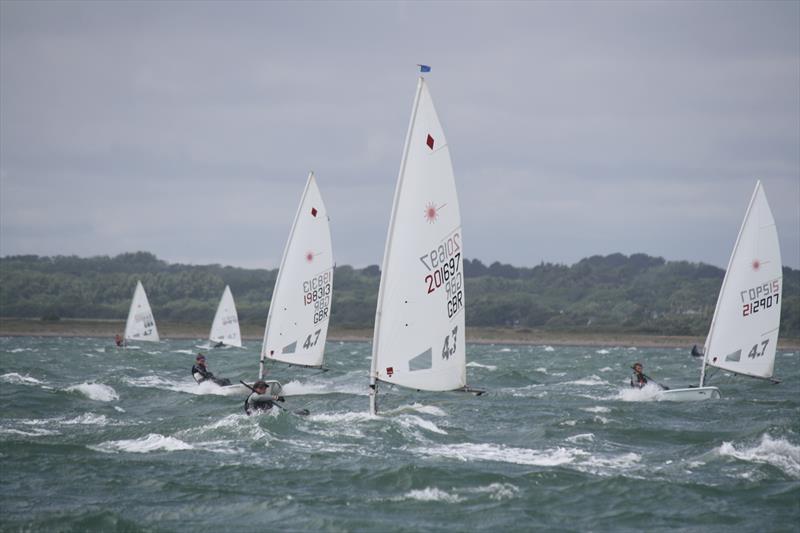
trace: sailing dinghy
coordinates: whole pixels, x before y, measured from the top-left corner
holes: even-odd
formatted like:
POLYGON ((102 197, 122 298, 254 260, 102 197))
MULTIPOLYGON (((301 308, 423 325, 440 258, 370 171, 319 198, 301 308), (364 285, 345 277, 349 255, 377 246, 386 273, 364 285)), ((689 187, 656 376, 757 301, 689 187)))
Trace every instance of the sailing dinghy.
POLYGON ((465 327, 462 234, 460 212, 449 148, 424 77, 419 77, 396 187, 383 261, 376 314, 369 384, 370 414, 377 414, 376 398, 379 382, 428 391, 462 390, 480 393, 466 388, 465 327))
POLYGON ((330 315, 334 267, 329 222, 326 209, 312 171, 309 175, 284 251, 269 309, 261 353, 259 369, 259 381, 264 378, 266 359, 296 366, 322 368, 330 315))
POLYGON ((237 312, 232 294, 229 286, 226 286, 219 302, 211 328, 209 338, 213 347, 221 347, 222 345, 233 346, 241 348, 242 344, 237 312))
POLYGON ((655 398, 661 401, 694 401, 720 398, 720 391, 715 387, 705 386, 706 370, 707 365, 742 375, 772 380, 779 329, 782 294, 782 265, 776 225, 762 185, 758 180, 748 207, 726 271, 705 345, 699 387, 661 391, 655 398))
POLYGON ((160 339, 151 308, 147 296, 143 287, 141 281, 137 281, 127 319, 124 337, 125 341, 143 341, 158 342, 160 339))

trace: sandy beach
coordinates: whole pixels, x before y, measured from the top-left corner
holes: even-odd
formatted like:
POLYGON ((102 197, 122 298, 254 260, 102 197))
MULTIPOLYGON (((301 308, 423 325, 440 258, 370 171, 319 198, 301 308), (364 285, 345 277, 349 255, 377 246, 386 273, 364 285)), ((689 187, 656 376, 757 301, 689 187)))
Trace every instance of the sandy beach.
MULTIPOLYGON (((651 347, 690 347, 695 344, 702 345, 705 338, 693 336, 671 336, 623 333, 567 332, 527 329, 471 327, 467 329, 467 342, 482 344, 522 344, 572 346, 628 346, 651 347)), ((62 319, 58 321, 45 321, 34 319, 16 319, 0 318, 0 336, 52 336, 75 337, 112 337, 124 330, 125 321, 119 320, 62 319)), ((200 324, 174 323, 166 322, 158 325, 161 338, 205 338, 208 333, 208 326, 200 324)), ((372 329, 330 328, 328 339, 334 341, 371 341, 372 329)), ((242 325, 242 338, 251 341, 259 341, 263 335, 263 326, 253 325, 242 325)), ((800 338, 780 338, 779 349, 790 350, 800 349, 800 338)))

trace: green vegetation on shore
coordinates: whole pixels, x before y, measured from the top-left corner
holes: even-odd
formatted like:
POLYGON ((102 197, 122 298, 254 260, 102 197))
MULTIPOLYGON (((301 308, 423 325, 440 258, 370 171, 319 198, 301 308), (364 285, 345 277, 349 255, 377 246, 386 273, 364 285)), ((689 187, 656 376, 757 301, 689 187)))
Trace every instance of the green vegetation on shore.
MULTIPOLYGON (((705 336, 725 271, 708 264, 670 261, 642 254, 587 257, 571 266, 546 263, 528 269, 497 263, 486 266, 478 260, 464 260, 467 326, 553 332, 581 335, 598 333, 705 336)), ((74 318, 121 320, 126 316, 136 279, 142 279, 157 320, 209 326, 224 286, 231 285, 243 327, 263 327, 278 270, 250 269, 216 265, 187 265, 167 263, 144 251, 119 255, 84 258, 73 256, 12 256, 0 258, 0 317, 37 318, 47 319, 74 318)), ((342 329, 372 329, 380 274, 378 266, 355 269, 347 265, 336 267, 331 327, 342 329)), ((800 337, 800 270, 783 267, 784 280, 781 337, 800 337)))

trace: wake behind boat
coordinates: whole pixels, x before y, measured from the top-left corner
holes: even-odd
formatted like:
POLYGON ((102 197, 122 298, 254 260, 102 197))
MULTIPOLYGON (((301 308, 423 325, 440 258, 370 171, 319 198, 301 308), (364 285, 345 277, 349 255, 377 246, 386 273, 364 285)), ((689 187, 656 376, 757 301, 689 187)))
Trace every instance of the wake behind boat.
POLYGON ((462 236, 460 211, 449 148, 425 80, 420 75, 399 172, 383 261, 376 314, 369 384, 370 414, 377 414, 376 398, 379 382, 428 391, 466 390, 466 367, 462 236))
POLYGON ((748 207, 726 271, 705 345, 704 357, 699 386, 660 392, 655 399, 662 401, 695 401, 720 398, 720 391, 715 387, 705 386, 707 367, 713 367, 742 375, 765 379, 772 379, 779 331, 783 279, 779 242, 775 222, 762 185, 758 180, 748 207))

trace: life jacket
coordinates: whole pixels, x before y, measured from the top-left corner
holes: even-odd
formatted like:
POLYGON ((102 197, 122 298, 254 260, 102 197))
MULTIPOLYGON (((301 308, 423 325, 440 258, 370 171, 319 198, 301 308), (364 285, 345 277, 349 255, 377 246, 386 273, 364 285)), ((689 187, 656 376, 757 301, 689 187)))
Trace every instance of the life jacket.
POLYGON ((263 395, 253 392, 246 399, 244 403, 244 409, 247 415, 251 415, 254 411, 268 411, 272 408, 274 403, 272 398, 267 395, 263 395))

